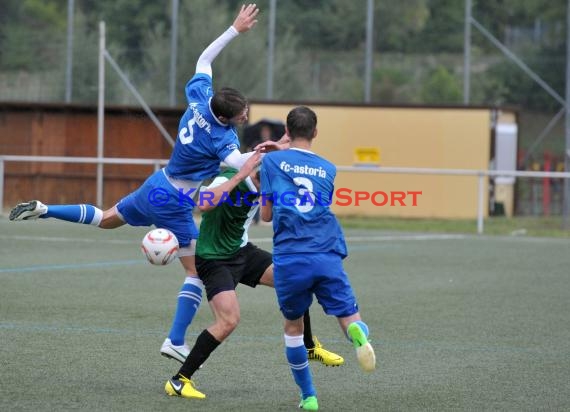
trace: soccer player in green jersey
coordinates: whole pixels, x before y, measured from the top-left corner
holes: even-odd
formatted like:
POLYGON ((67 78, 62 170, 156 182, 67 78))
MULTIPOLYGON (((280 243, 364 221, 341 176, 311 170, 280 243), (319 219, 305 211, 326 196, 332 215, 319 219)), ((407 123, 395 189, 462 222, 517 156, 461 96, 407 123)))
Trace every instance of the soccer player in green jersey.
MULTIPOLYGON (((189 398, 203 399, 207 396, 196 389, 192 380, 192 376, 213 352, 236 328, 240 319, 240 309, 235 288, 239 282, 254 288, 259 284, 273 287, 273 267, 271 254, 248 242, 248 228, 258 208, 259 177, 255 170, 260 160, 260 153, 255 153, 240 170, 229 169, 222 173, 206 188, 200 193, 198 205, 203 212, 196 252, 196 263, 198 274, 204 284, 209 303, 215 318, 214 323, 201 332, 188 356, 177 374, 165 383, 165 390, 168 395, 189 398)), ((304 314, 304 339, 309 359, 318 360, 328 366, 340 366, 345 360, 338 355, 324 349, 311 332, 309 312, 304 314)))

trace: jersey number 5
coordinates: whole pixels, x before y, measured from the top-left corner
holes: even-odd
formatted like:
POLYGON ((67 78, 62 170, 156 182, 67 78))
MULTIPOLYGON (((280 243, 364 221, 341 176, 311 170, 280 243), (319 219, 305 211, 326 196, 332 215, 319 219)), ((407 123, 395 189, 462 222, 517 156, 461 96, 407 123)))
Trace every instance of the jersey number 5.
POLYGON ((188 122, 188 127, 184 127, 180 130, 179 135, 180 142, 183 144, 188 144, 192 143, 193 139, 193 127, 196 121, 195 120, 193 116, 188 122))

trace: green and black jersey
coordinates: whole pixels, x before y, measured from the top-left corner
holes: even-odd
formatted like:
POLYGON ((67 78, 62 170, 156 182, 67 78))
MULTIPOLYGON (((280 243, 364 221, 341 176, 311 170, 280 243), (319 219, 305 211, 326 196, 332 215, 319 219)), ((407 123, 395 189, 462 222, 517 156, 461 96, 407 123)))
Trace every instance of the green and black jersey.
MULTIPOLYGON (((248 241, 248 229, 258 208, 257 199, 257 190, 250 178, 248 177, 229 193, 223 195, 217 207, 202 214, 202 220, 200 226, 200 232, 197 242, 196 255, 206 259, 229 259, 238 252, 240 248, 246 245, 248 241)), ((220 185, 229 180, 237 173, 237 169, 227 169, 217 177, 208 187, 204 188, 201 192, 206 192, 210 189, 220 185)), ((200 195, 200 201, 207 201, 208 195, 200 195)))

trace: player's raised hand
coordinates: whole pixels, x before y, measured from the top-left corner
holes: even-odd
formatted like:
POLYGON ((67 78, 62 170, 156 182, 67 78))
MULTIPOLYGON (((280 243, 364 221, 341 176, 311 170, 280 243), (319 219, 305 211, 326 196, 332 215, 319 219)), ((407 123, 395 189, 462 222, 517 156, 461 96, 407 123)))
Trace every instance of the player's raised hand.
POLYGON ((240 33, 246 32, 252 28, 257 22, 256 16, 259 12, 259 9, 256 4, 250 4, 246 5, 242 5, 241 9, 232 26, 240 33))
POLYGON ((240 181, 245 179, 260 165, 261 161, 261 154, 259 151, 255 151, 246 161, 240 168, 234 177, 240 181))
POLYGON ((243 176, 239 176, 244 179, 251 174, 253 170, 257 167, 258 167, 261 162, 261 152, 257 151, 255 151, 243 165, 240 169, 238 173, 239 173, 243 176))
POLYGON ((279 150, 287 150, 290 146, 290 139, 285 134, 278 142, 272 141, 266 141, 259 144, 254 147, 253 150, 259 151, 262 153, 266 153, 279 150))

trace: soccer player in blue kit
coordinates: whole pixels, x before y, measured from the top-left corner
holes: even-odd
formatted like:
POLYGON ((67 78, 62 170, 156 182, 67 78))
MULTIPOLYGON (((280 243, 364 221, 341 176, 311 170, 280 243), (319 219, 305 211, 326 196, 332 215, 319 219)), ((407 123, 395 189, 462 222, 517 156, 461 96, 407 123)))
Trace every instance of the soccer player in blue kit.
POLYGON ((188 106, 179 123, 178 136, 167 166, 151 175, 138 189, 121 199, 116 205, 104 211, 90 204, 64 205, 45 205, 37 200, 21 203, 12 209, 9 218, 14 221, 42 218, 53 218, 75 223, 88 224, 106 229, 112 229, 128 224, 134 226, 154 226, 171 230, 177 237, 180 247, 178 255, 187 275, 178 297, 176 310, 171 329, 161 348, 161 354, 183 363, 190 350, 184 341, 185 334, 201 302, 203 284, 196 274, 195 259, 195 240, 199 233, 193 219, 191 196, 204 179, 211 178, 219 174, 221 161, 238 170, 254 152, 243 154, 239 151, 239 142, 235 126, 245 123, 248 118, 248 102, 240 92, 232 88, 223 88, 215 92, 212 83, 212 62, 227 44, 240 34, 249 30, 257 23, 256 17, 259 11, 255 3, 242 6, 232 25, 203 51, 196 64, 196 73, 187 84, 185 89, 188 106))
MULTIPOLYGON (((259 173, 253 161, 261 158, 261 153, 255 153, 240 170, 228 168, 200 193, 209 199, 199 203, 199 208, 203 211, 196 251, 196 263, 199 277, 204 283, 207 298, 214 316, 214 322, 201 332, 184 363, 176 374, 165 383, 165 390, 168 395, 194 399, 205 399, 206 395, 196 388, 193 375, 218 347, 227 339, 237 326, 240 320, 240 307, 235 289, 239 283, 255 288, 258 284, 273 287, 273 267, 271 253, 259 248, 250 242, 248 231, 254 216, 259 207, 259 173)), ((303 336, 309 359, 316 360, 328 366, 338 366, 344 364, 344 358, 325 349, 312 333, 309 310, 303 315, 304 331, 303 336)))
POLYGON ((326 313, 337 317, 342 330, 355 347, 358 361, 364 371, 374 371, 376 362, 374 351, 368 340, 368 327, 361 319, 355 297, 347 276, 343 269, 342 261, 348 254, 342 230, 335 216, 330 209, 334 187, 336 168, 332 163, 310 151, 312 141, 317 135, 317 116, 309 107, 300 106, 291 110, 287 116, 286 133, 290 139, 290 149, 266 154, 262 161, 261 172, 261 219, 267 222, 273 221, 273 245, 274 285, 280 309, 285 319, 285 351, 294 379, 301 391, 300 409, 318 410, 318 403, 303 339, 303 314, 311 304, 314 294, 326 313))

